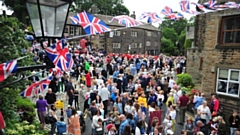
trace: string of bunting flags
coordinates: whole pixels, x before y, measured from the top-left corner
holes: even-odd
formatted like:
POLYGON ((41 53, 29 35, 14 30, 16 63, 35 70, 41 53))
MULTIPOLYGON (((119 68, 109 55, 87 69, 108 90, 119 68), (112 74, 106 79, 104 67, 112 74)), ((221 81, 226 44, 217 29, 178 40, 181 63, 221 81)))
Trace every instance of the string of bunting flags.
MULTIPOLYGON (((141 26, 139 25, 144 25, 154 23, 160 23, 165 19, 163 18, 166 17, 169 19, 174 20, 179 20, 185 17, 184 16, 183 14, 178 12, 174 12, 169 6, 165 6, 159 14, 155 12, 143 12, 139 18, 141 20, 147 18, 147 23, 142 22, 134 19, 126 15, 122 15, 113 17, 110 21, 111 22, 117 20, 117 22, 126 27, 120 29, 125 29, 127 28, 141 26), (159 17, 161 13, 164 17, 159 17)), ((69 18, 71 19, 73 24, 76 25, 81 25, 86 34, 87 35, 83 35, 69 38, 67 39, 71 39, 78 38, 92 35, 101 34, 107 32, 119 30, 119 29, 120 28, 116 29, 110 29, 109 26, 102 21, 98 18, 84 11, 84 12, 79 13, 69 18)), ((217 5, 217 0, 210 0, 202 5, 198 3, 192 2, 189 0, 181 0, 179 3, 180 8, 183 13, 186 13, 194 16, 197 15, 211 12, 215 12, 217 11, 231 8, 240 9, 240 4, 239 4, 235 2, 227 2, 223 4, 217 5), (190 8, 190 4, 197 6, 201 11, 197 11, 190 8)))

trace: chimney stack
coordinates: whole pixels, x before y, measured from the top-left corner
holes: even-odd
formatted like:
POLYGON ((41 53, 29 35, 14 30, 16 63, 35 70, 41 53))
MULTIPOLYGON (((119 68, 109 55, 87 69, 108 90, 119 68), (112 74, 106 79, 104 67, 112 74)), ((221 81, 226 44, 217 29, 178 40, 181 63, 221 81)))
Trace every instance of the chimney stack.
POLYGON ((131 13, 131 17, 135 19, 136 19, 135 11, 134 10, 132 15, 131 13))

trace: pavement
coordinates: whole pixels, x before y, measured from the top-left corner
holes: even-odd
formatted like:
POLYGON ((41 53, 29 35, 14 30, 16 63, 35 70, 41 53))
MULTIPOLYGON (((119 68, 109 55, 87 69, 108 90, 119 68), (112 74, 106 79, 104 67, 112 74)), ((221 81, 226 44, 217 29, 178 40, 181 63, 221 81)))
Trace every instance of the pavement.
MULTIPOLYGON (((92 122, 88 116, 85 120, 85 126, 86 124, 85 130, 83 133, 82 131, 82 135, 91 135, 91 126, 92 122)), ((181 125, 177 124, 179 120, 180 116, 179 118, 179 113, 177 113, 175 130, 175 134, 173 135, 180 135, 182 130, 183 130, 183 125, 181 125)), ((61 94, 57 94, 57 100, 63 100, 64 104, 64 110, 66 110, 67 109, 68 101, 66 98, 66 93, 59 93, 61 94)), ((80 107, 79 111, 83 111, 84 103, 80 103, 80 107)), ((51 127, 51 125, 46 125, 46 128, 44 128, 48 131, 50 131, 51 127)), ((57 113, 56 111, 58 117, 60 117, 60 109, 57 109, 57 113)), ((67 124, 67 117, 65 112, 64 114, 64 119, 67 124)), ((186 113, 186 118, 189 117, 193 117, 190 114, 186 113)), ((32 102, 34 102, 35 103, 37 99, 35 98, 31 98, 32 102)), ((165 113, 163 113, 162 117, 162 121, 164 120, 165 114, 165 113)), ((86 94, 87 90, 84 90, 84 94, 86 94)), ((76 81, 73 82, 73 84, 77 84, 76 81)), ((78 90, 79 86, 79 85, 76 85, 78 90)), ((165 111, 165 110, 163 107, 163 112, 166 112, 165 111)), ((43 93, 44 96, 47 93, 43 93)), ((75 78, 73 79, 74 80, 75 80, 75 78)), ((67 134, 66 132, 65 135, 67 134)), ((74 103, 73 104, 74 106, 74 103)))

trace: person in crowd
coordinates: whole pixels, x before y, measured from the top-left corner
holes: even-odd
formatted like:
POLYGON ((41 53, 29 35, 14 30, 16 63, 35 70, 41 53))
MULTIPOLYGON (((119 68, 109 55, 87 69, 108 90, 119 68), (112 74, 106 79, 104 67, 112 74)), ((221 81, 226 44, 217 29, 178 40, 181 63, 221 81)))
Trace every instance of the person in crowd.
POLYGON ((172 131, 174 132, 175 131, 176 123, 176 106, 175 105, 171 105, 169 111, 169 116, 171 117, 172 123, 172 131))
POLYGON ((75 92, 72 82, 72 80, 70 80, 67 84, 67 90, 68 100, 68 104, 72 106, 73 105, 74 95, 74 90, 75 92))
POLYGON ((56 128, 56 123, 54 122, 57 122, 58 120, 58 118, 56 114, 56 108, 54 104, 53 105, 52 103, 51 108, 49 112, 49 116, 52 117, 54 117, 52 118, 56 121, 51 123, 51 132, 50 130, 51 135, 54 135, 56 128))
POLYGON ((103 103, 104 111, 104 116, 106 119, 106 115, 108 114, 108 104, 109 98, 108 97, 109 93, 108 95, 108 90, 106 86, 107 85, 102 84, 102 88, 99 92, 98 95, 100 96, 103 103))
POLYGON ((129 124, 132 128, 131 133, 134 133, 135 132, 136 124, 135 125, 136 121, 134 119, 132 114, 130 113, 127 114, 127 119, 129 124))
POLYGON ((230 131, 230 135, 234 135, 234 131, 238 129, 239 127, 239 123, 240 121, 239 116, 237 112, 238 111, 233 110, 233 112, 231 116, 229 117, 230 131))
POLYGON ((92 126, 91 124, 92 128, 92 131, 93 135, 95 135, 96 128, 100 127, 102 125, 99 125, 98 121, 100 118, 103 122, 104 119, 101 114, 100 110, 98 109, 93 116, 92 121, 92 126))
MULTIPOLYGON (((197 121, 197 126, 198 126, 200 130, 198 131, 200 131, 204 134, 202 135, 208 135, 209 131, 208 133, 208 126, 201 121, 199 121, 201 120, 197 121)), ((197 134, 198 134, 198 133, 197 132, 197 134)))
POLYGON ((194 96, 193 104, 194 103, 195 104, 194 107, 194 114, 196 115, 197 114, 197 110, 200 105, 202 105, 202 103, 205 99, 206 100, 204 92, 203 94, 202 92, 200 97, 199 94, 200 93, 196 93, 194 96))
POLYGON ((51 106, 52 104, 53 106, 56 101, 56 97, 55 93, 53 93, 51 88, 48 88, 48 92, 45 97, 45 99, 49 105, 48 109, 48 113, 51 106))
POLYGON ((85 78, 86 78, 86 85, 88 89, 88 91, 90 91, 91 85, 91 74, 89 69, 88 71, 85 78))
POLYGON ((39 96, 39 100, 36 101, 36 105, 38 117, 41 125, 42 125, 41 129, 44 130, 45 124, 46 109, 46 107, 50 106, 49 105, 46 100, 43 99, 43 95, 40 94, 39 96))
POLYGON ((190 100, 189 99, 185 94, 186 94, 184 90, 182 93, 182 96, 180 97, 178 102, 180 111, 180 120, 179 124, 182 125, 183 125, 183 124, 185 120, 185 113, 187 109, 188 104, 190 104, 190 100))
POLYGON ((121 97, 117 97, 116 101, 113 106, 114 106, 119 113, 119 114, 123 114, 123 110, 122 99, 121 97))
MULTIPOLYGON (((119 135, 125 135, 124 132, 126 127, 129 126, 129 122, 126 118, 125 115, 121 114, 123 115, 120 115, 121 125, 120 123, 119 131, 119 135)), ((130 127, 128 133, 128 134, 132 135, 130 134, 132 133, 130 127)))
POLYGON ((117 130, 114 124, 109 124, 109 126, 108 124, 106 128, 108 132, 108 134, 106 135, 116 135, 116 130, 117 130))
POLYGON ((133 133, 131 133, 132 127, 129 125, 127 125, 124 129, 123 133, 121 134, 124 135, 133 135, 133 133))
POLYGON ((140 106, 143 102, 144 106, 145 107, 147 108, 147 101, 146 97, 144 93, 143 92, 139 98, 138 96, 138 103, 140 106))
POLYGON ((68 133, 72 133, 74 135, 81 135, 80 123, 79 119, 79 115, 77 113, 76 109, 72 109, 72 115, 69 119, 68 129, 68 133))
POLYGON ((166 109, 166 116, 168 113, 169 108, 174 102, 173 93, 171 91, 168 95, 168 97, 166 103, 167 108, 166 109))
POLYGON ((79 109, 79 101, 78 103, 79 90, 75 89, 74 92, 74 98, 75 108, 78 109, 79 109))
POLYGON ((215 94, 213 94, 212 97, 210 104, 210 109, 211 113, 216 115, 219 110, 220 104, 220 103, 215 94))
POLYGON ((218 128, 217 126, 218 135, 227 135, 228 131, 226 125, 226 124, 221 116, 217 116, 218 122, 218 128))
POLYGON ((195 126, 192 118, 188 118, 186 122, 183 127, 183 128, 186 132, 186 135, 194 135, 195 126))
POLYGON ((98 94, 96 97, 95 104, 96 102, 96 107, 99 108, 101 106, 103 106, 103 104, 100 96, 98 94))
POLYGON ((204 124, 208 124, 209 122, 212 118, 212 117, 209 107, 207 105, 207 101, 203 101, 202 103, 203 104, 198 107, 198 111, 201 115, 200 118, 201 116, 201 120, 204 124))

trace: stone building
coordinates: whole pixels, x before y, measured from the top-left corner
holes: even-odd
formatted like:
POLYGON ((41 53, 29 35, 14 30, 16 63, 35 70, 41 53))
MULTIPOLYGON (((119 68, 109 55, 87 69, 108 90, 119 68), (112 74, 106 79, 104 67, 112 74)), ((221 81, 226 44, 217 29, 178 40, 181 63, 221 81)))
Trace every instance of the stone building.
MULTIPOLYGON (((93 15, 100 19, 104 22, 112 29, 120 29, 114 31, 87 37, 82 37, 71 40, 70 39, 70 44, 74 45, 78 45, 81 38, 87 38, 92 41, 91 42, 92 48, 102 50, 107 50, 108 54, 109 52, 116 53, 146 53, 154 55, 158 55, 160 52, 160 45, 161 31, 157 28, 154 26, 150 24, 142 24, 141 26, 129 28, 125 28, 124 26, 117 23, 117 21, 110 22, 110 20, 114 17, 112 16, 96 14, 93 15)), ((81 26, 72 25, 72 22, 70 18, 68 18, 65 30, 64 35, 68 37, 72 37, 81 35, 85 35, 85 34, 81 26)), ((71 16, 75 15, 74 13, 70 13, 69 16, 71 16)), ((132 14, 133 19, 135 16, 135 14, 132 14)))
MULTIPOLYGON (((192 75, 195 82, 198 88, 207 95, 208 101, 210 101, 210 94, 215 93, 217 94, 221 104, 227 117, 231 114, 232 110, 235 109, 239 111, 240 99, 239 93, 240 85, 240 38, 240 11, 236 9, 227 9, 225 10, 198 15, 196 18, 194 41, 195 48, 188 49, 187 64, 187 72, 192 75)), ((218 2, 226 2, 229 0, 220 0, 218 2)), ((207 0, 200 0, 201 3, 209 1, 207 0)), ((240 0, 236 0, 236 2, 240 3, 240 0)))

